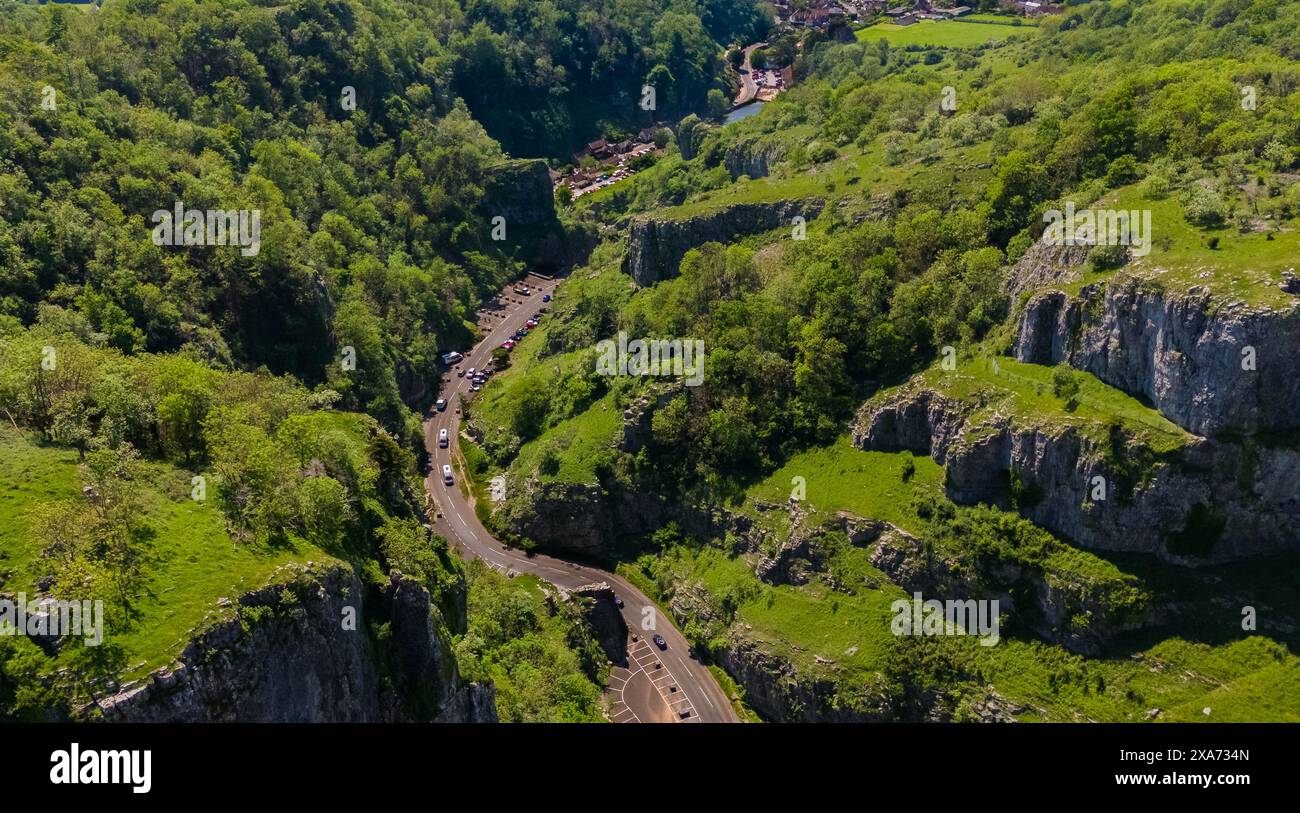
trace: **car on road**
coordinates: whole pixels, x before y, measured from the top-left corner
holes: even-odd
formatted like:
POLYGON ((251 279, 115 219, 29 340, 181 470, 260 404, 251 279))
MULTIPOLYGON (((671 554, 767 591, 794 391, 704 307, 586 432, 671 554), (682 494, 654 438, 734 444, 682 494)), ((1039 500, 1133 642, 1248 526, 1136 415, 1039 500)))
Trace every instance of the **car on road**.
POLYGON ((453 479, 451 465, 444 464, 442 467, 442 472, 443 480, 446 485, 453 485, 453 479))
POLYGON ((624 607, 624 601, 619 597, 615 595, 614 600, 617 607, 621 609, 624 607))
POLYGON ((465 372, 471 379, 475 376, 476 372, 476 368, 471 367, 465 372))
POLYGON ((458 378, 463 378, 466 372, 462 369, 457 369, 457 370, 456 374, 458 378))
POLYGON ((440 448, 447 448, 449 444, 448 430, 445 428, 439 429, 438 444, 440 448))
POLYGON ((436 403, 436 409, 441 412, 446 410, 447 406, 447 400, 444 398, 439 398, 436 403))
POLYGON ((551 300, 551 295, 549 294, 544 294, 542 298, 543 303, 544 302, 550 302, 551 300))
POLYGON ((653 636, 653 640, 656 646, 657 646, 662 650, 666 650, 668 648, 665 639, 661 635, 657 634, 653 636))

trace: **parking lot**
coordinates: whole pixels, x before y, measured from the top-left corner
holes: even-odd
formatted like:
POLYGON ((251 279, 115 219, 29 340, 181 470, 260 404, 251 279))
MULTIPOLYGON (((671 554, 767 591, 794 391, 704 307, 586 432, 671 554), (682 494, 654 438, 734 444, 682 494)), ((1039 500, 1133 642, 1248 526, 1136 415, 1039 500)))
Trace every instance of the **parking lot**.
POLYGON ((690 699, 681 688, 666 665, 662 664, 657 648, 647 639, 643 638, 630 645, 628 667, 614 667, 611 672, 608 692, 611 699, 610 718, 615 722, 699 722, 699 717, 690 699), (647 710, 637 714, 632 708, 647 710))

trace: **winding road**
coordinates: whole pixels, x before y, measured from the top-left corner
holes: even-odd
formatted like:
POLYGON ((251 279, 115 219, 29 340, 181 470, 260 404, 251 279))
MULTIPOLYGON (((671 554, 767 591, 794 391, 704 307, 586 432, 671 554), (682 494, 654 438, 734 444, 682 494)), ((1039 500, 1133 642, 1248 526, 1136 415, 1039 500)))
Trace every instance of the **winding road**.
POLYGON ((552 293, 559 281, 531 276, 520 284, 532 288, 531 296, 518 295, 509 287, 498 298, 499 306, 482 312, 479 325, 486 337, 442 379, 441 396, 449 402, 445 411, 431 410, 424 425, 424 439, 432 464, 424 485, 436 504, 435 528, 464 554, 482 559, 488 566, 504 573, 530 573, 564 589, 606 581, 624 603, 621 612, 630 629, 630 649, 626 666, 614 666, 606 693, 610 703, 610 718, 616 722, 740 722, 733 706, 707 668, 693 656, 687 640, 650 599, 619 575, 599 568, 506 547, 491 536, 479 520, 459 484, 445 485, 441 474, 443 465, 452 465, 458 479, 461 473, 452 460, 457 452, 462 399, 472 398, 469 378, 456 378, 454 369, 481 368, 490 362, 492 350, 519 329, 542 305, 542 295, 552 293), (668 649, 661 651, 646 639, 657 633, 665 639, 668 649), (448 430, 449 448, 439 448, 438 436, 441 429, 448 430))

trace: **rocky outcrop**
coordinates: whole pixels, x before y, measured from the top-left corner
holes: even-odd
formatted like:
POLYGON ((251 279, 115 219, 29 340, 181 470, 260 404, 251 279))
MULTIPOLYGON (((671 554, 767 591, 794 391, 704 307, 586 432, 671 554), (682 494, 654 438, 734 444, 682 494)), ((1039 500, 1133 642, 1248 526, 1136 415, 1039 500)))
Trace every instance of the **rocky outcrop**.
MULTIPOLYGON (((279 569, 266 587, 241 595, 192 638, 175 665, 156 671, 140 683, 124 686, 98 704, 105 720, 130 722, 367 722, 423 719, 410 716, 410 693, 385 684, 375 663, 375 642, 368 639, 362 585, 350 568, 342 563, 309 563, 305 566, 290 564, 279 569)), ((491 686, 463 685, 425 588, 395 573, 383 599, 390 609, 393 648, 403 688, 435 700, 440 720, 462 722, 495 721, 496 713, 491 686)))
POLYGON ((1020 361, 1049 365, 1065 362, 1150 403, 1173 422, 1198 435, 1276 433, 1300 431, 1300 309, 1281 313, 1236 302, 1217 302, 1200 286, 1178 294, 1127 275, 1086 287, 1075 297, 1053 289, 1036 294, 1024 307, 1013 351, 1020 361))
POLYGON ((1000 616, 1074 652, 1093 656, 1121 633, 1162 624, 1168 620, 1168 612, 1138 598, 1136 594, 1116 596, 1130 587, 1122 581, 1088 579, 1077 574, 1042 569, 1011 561, 975 562, 962 559, 966 551, 942 551, 906 534, 884 535, 872 549, 871 563, 907 592, 921 592, 927 600, 998 600, 1000 616))
POLYGON ((1025 292, 1035 291, 1051 286, 1062 286, 1081 279, 1085 264, 1092 249, 1085 245, 1056 245, 1040 240, 1033 244, 1012 268, 1006 280, 1004 288, 1014 301, 1025 292))
POLYGON ((746 703, 767 720, 783 722, 830 722, 853 723, 890 721, 898 719, 883 692, 873 697, 870 693, 847 702, 837 690, 839 685, 830 672, 825 676, 803 675, 787 660, 739 632, 733 631, 725 644, 714 653, 718 664, 730 674, 744 690, 746 703))
POLYGON ((603 490, 599 484, 572 483, 543 481, 533 476, 509 478, 507 487, 508 499, 502 504, 495 518, 505 537, 532 540, 544 550, 596 560, 606 553, 614 536, 613 523, 603 490))
MULTIPOLYGON (((791 512, 791 533, 772 555, 760 558, 755 568, 756 577, 771 584, 807 584, 813 573, 824 574, 827 569, 827 553, 820 543, 830 533, 843 533, 851 545, 862 548, 886 535, 907 534, 884 520, 865 519, 841 512, 834 517, 810 529, 801 528, 802 519, 798 505, 792 501, 791 512)), ((852 587, 833 585, 847 592, 852 592, 852 587)))
POLYGON ((539 159, 518 159, 504 162, 487 169, 484 184, 484 194, 479 207, 480 214, 488 220, 489 227, 494 226, 493 218, 504 217, 505 245, 514 247, 520 259, 531 265, 552 269, 557 269, 583 261, 593 246, 591 235, 578 231, 568 234, 557 218, 550 175, 546 163, 539 159))
POLYGON ((557 222, 551 181, 546 163, 540 159, 520 159, 505 162, 488 168, 484 187, 483 208, 492 215, 505 217, 507 229, 512 226, 549 226, 557 222))
POLYGON ((714 211, 684 218, 641 217, 634 219, 629 228, 623 270, 643 287, 676 275, 682 258, 689 250, 710 242, 726 242, 738 237, 790 225, 797 215, 809 220, 819 215, 826 203, 822 198, 761 203, 744 203, 727 206, 714 211))
POLYGON ((616 665, 626 666, 628 661, 628 627, 621 614, 616 603, 616 596, 611 586, 606 581, 582 586, 564 592, 568 598, 578 600, 581 604, 584 618, 595 634, 607 658, 616 665))
POLYGON ((417 713, 423 716, 445 708, 460 688, 456 665, 445 625, 440 612, 435 609, 430 592, 418 581, 394 570, 382 595, 392 635, 391 659, 395 662, 399 692, 410 700, 417 713))
POLYGON ((763 138, 742 140, 727 146, 723 162, 733 180, 743 176, 754 178, 766 177, 773 166, 784 158, 784 148, 777 139, 763 138))
POLYGON ((1024 517, 1087 548, 1153 554, 1177 564, 1196 564, 1300 550, 1300 496, 1293 487, 1300 472, 1300 453, 1288 448, 1217 442, 1192 437, 1183 448, 1162 456, 1150 455, 1113 430, 1110 437, 1097 441, 1073 427, 1024 422, 996 413, 971 421, 975 403, 950 398, 919 385, 911 384, 865 405, 853 428, 853 443, 863 449, 925 453, 947 468, 946 492, 955 502, 1010 505, 1010 485, 1014 477, 1021 489, 1016 506, 1024 517), (1104 483, 1106 499, 1094 499, 1098 483, 1104 483))

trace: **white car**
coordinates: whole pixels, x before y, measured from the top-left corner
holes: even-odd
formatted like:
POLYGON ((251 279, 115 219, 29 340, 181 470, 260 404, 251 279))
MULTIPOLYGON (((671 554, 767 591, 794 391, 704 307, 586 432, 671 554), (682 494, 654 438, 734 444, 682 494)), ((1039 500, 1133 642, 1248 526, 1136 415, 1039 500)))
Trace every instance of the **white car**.
POLYGON ((440 448, 447 448, 449 444, 448 430, 444 428, 439 430, 438 443, 440 448))
POLYGON ((442 474, 445 485, 452 485, 453 483, 452 468, 448 465, 444 464, 442 467, 442 474))

